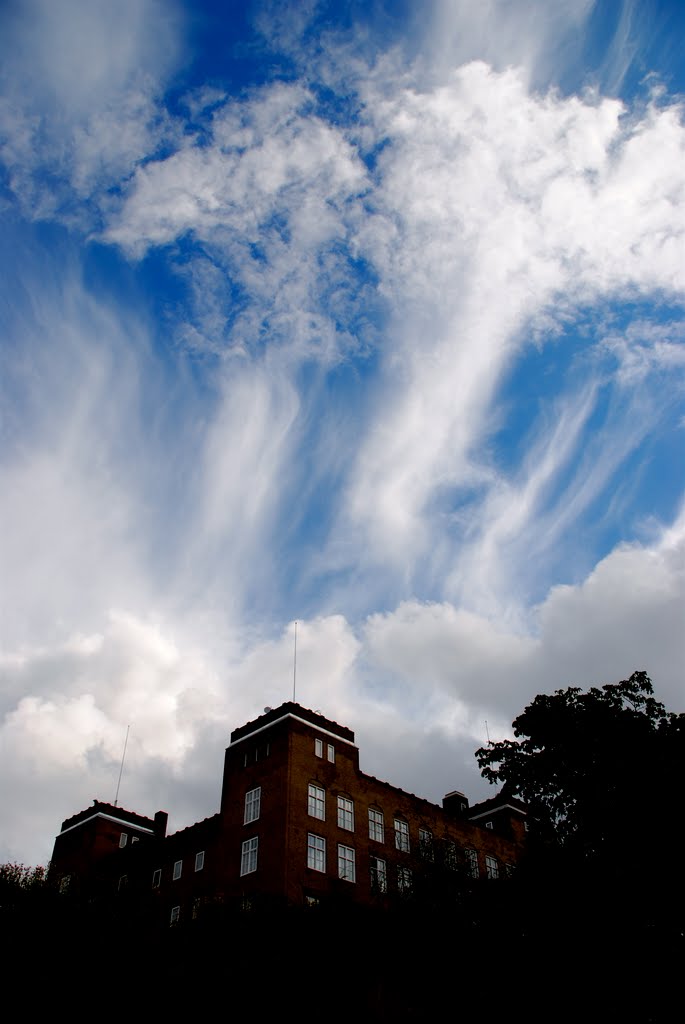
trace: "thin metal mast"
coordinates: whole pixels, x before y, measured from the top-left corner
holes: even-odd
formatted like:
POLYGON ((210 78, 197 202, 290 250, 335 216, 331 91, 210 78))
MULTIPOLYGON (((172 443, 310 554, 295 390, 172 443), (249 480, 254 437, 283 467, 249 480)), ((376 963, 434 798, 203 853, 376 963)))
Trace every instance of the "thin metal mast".
POLYGON ((294 653, 293 676, 293 703, 296 699, 296 677, 297 655, 297 632, 298 620, 295 620, 294 627, 295 627, 294 638, 294 653))
POLYGON ((122 776, 123 768, 127 745, 130 727, 130 723, 127 728, 123 752, 121 762, 119 775, 114 803, 115 808, 118 804, 118 798, 120 785, 122 776))

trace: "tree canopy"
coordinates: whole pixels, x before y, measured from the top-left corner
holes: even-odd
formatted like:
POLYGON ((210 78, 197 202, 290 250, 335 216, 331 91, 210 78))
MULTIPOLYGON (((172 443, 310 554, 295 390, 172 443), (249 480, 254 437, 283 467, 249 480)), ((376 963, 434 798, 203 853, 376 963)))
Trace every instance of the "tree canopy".
POLYGON ((645 671, 638 671, 623 681, 583 691, 576 686, 538 697, 512 722, 515 739, 492 743, 475 753, 482 773, 489 781, 503 784, 506 791, 523 799, 529 805, 532 829, 538 837, 575 857, 578 862, 612 862, 612 868, 617 867, 617 850, 622 863, 634 867, 636 858, 667 856, 666 850, 654 851, 655 831, 671 830, 675 848, 680 846, 682 789, 685 766, 685 715, 670 712, 654 697, 652 683, 645 671), (652 830, 649 837, 637 841, 637 830, 652 830))

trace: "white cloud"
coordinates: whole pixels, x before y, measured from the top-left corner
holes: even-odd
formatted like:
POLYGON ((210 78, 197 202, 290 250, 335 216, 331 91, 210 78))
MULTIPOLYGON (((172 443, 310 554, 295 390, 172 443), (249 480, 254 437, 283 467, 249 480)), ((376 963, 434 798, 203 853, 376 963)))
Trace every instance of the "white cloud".
POLYGON ((0 80, 3 96, 0 106, 0 155, 7 166, 10 185, 31 217, 58 216, 91 222, 80 202, 127 177, 136 162, 152 153, 170 128, 163 110, 157 105, 164 81, 178 62, 180 18, 176 4, 152 0, 123 0, 115 6, 104 0, 67 0, 58 4, 46 0, 30 0, 26 3, 5 5, 1 23, 3 70, 0 80))
MULTIPOLYGON (((494 404, 507 370, 540 316, 554 325, 555 305, 564 318, 601 296, 615 297, 659 291, 681 295, 685 282, 685 188, 680 170, 685 154, 685 133, 679 108, 653 106, 631 120, 617 101, 529 94, 518 72, 495 73, 483 64, 471 64, 454 72, 448 84, 428 90, 382 88, 375 80, 366 103, 377 137, 386 140, 378 159, 377 184, 369 201, 374 213, 360 230, 360 243, 375 265, 394 312, 384 363, 385 378, 374 424, 361 451, 346 510, 352 531, 364 530, 371 559, 379 563, 424 565, 442 525, 430 507, 450 488, 496 479, 483 455, 489 440, 494 404)), ((566 441, 548 452, 552 474, 568 456, 566 441)))

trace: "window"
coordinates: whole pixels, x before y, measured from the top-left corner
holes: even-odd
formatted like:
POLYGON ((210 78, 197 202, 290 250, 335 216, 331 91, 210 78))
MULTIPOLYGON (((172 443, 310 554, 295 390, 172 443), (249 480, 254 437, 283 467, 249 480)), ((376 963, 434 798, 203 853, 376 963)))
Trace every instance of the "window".
POLYGON ((176 906, 171 909, 170 921, 170 925, 173 926, 177 924, 179 920, 180 916, 180 906, 176 906))
POLYGON ((119 847, 122 848, 126 846, 127 844, 128 839, 128 835, 127 834, 122 832, 120 835, 119 842, 119 847))
POLYGON ((419 829, 419 846, 421 857, 429 861, 433 861, 433 837, 431 831, 424 829, 419 829))
POLYGON ((404 867, 399 867, 397 870, 397 884, 399 893, 405 895, 410 894, 412 889, 412 880, 411 869, 404 867))
POLYGON ((136 843, 139 841, 139 837, 135 836, 133 836, 131 840, 132 843, 136 843))
POLYGON ((193 900, 192 909, 192 919, 195 920, 199 917, 200 913, 201 903, 201 897, 197 897, 193 900))
POLYGON ((242 850, 240 876, 256 871, 257 867, 258 845, 258 837, 254 837, 242 843, 242 850))
POLYGON ((476 850, 468 849, 464 851, 466 863, 467 871, 472 877, 477 878, 479 877, 479 872, 478 859, 476 850))
POLYGON ((346 880, 352 882, 356 882, 355 861, 355 849, 346 846, 338 845, 338 875, 340 879, 346 880))
POLYGON ((260 816, 261 791, 261 787, 256 787, 246 793, 245 799, 244 816, 244 823, 246 824, 257 820, 260 816))
POLYGON ((492 821, 488 821, 487 823, 486 821, 485 827, 488 829, 493 830, 493 823, 492 821))
POLYGON ((323 757, 323 741, 319 738, 315 738, 315 755, 320 758, 323 757))
POLYGON ((205 855, 205 851, 201 851, 196 853, 195 860, 195 872, 201 871, 204 867, 205 855))
POLYGON ((120 876, 118 884, 118 891, 120 892, 126 889, 128 885, 128 877, 125 873, 125 875, 120 876))
POLYGON ((179 860, 174 863, 173 872, 173 880, 177 880, 180 879, 182 872, 182 860, 179 860))
POLYGON ((308 811, 309 815, 321 820, 325 820, 325 791, 321 788, 313 784, 309 784, 308 789, 308 811))
POLYGON ((444 862, 446 867, 450 870, 456 870, 458 865, 456 846, 454 842, 446 839, 444 851, 444 862))
POLYGON ((161 883, 161 869, 156 869, 153 871, 152 882, 152 888, 159 888, 161 883))
POLYGON ((333 744, 327 744, 327 757, 328 761, 334 763, 335 761, 335 750, 333 744))
POLYGON ((308 834, 307 861, 307 866, 315 871, 325 872, 325 839, 312 834, 308 834))
POLYGON ((383 812, 370 807, 368 814, 369 814, 369 838, 383 844, 384 840, 384 819, 383 812))
POLYGON ((486 855, 485 860, 487 877, 491 879, 496 879, 499 875, 499 867, 497 859, 491 856, 486 855))
POLYGON ((409 838, 409 827, 407 822, 399 819, 394 819, 395 837, 395 845, 397 850, 404 852, 409 852, 410 847, 409 838))
POLYGON ((372 856, 370 859, 371 885, 372 891, 376 893, 385 893, 387 890, 387 881, 386 862, 382 859, 372 856))
POLYGON ((337 818, 339 827, 343 829, 354 831, 354 816, 353 801, 344 797, 338 796, 338 814, 337 818))

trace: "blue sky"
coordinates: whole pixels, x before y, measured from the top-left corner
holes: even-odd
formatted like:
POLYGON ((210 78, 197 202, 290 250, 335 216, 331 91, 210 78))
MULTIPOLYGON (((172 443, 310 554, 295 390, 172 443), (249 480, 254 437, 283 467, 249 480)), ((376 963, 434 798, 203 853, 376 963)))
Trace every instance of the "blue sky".
POLYGON ((685 13, 680 3, 587 2, 256 3, 23 1, 4 3, 0 17, 0 258, 2 581, 0 728, 2 859, 45 861, 61 820, 95 798, 113 799, 126 726, 131 728, 121 801, 146 814, 164 806, 175 829, 216 810, 222 752, 232 728, 291 696, 294 623, 298 619, 298 700, 356 729, 364 769, 436 801, 452 787, 485 796, 472 753, 486 734, 499 739, 535 692, 613 681, 645 667, 667 706, 683 708, 685 526, 683 446, 685 208, 682 39, 685 13))

